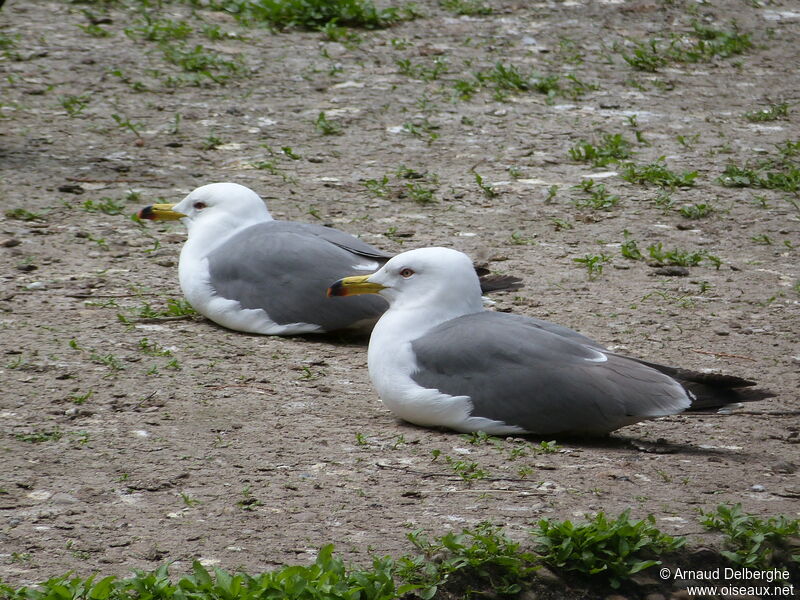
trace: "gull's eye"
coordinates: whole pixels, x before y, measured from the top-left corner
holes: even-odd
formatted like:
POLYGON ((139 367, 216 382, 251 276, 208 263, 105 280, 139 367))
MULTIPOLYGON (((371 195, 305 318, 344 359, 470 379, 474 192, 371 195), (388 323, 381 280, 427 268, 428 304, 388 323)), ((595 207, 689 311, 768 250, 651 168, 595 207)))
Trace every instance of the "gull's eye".
POLYGON ((200 201, 193 203, 193 207, 197 210, 201 210, 207 207, 206 203, 200 201))
POLYGON ((403 278, 408 278, 415 274, 415 271, 407 267, 400 270, 399 273, 403 278))

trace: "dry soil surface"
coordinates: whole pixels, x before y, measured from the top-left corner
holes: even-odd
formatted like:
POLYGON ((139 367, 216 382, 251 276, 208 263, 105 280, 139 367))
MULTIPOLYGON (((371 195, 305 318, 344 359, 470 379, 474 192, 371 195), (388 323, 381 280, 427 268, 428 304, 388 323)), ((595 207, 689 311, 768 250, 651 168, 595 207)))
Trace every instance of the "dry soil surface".
POLYGON ((319 31, 276 31, 244 26, 224 12, 181 3, 8 1, 0 13, 3 41, 0 136, 2 397, 0 401, 0 579, 17 586, 73 570, 121 575, 175 560, 174 572, 185 572, 193 561, 252 572, 312 560, 319 546, 331 542, 350 562, 411 551, 405 533, 419 528, 435 535, 489 521, 523 542, 539 518, 578 519, 597 511, 653 514, 660 529, 714 544, 698 522, 698 512, 733 502, 758 515, 798 514, 798 378, 800 319, 800 215, 797 195, 783 190, 724 187, 719 179, 728 164, 742 166, 785 154, 800 140, 800 6, 787 0, 491 2, 492 14, 460 15, 430 0, 417 3, 421 17, 335 41, 319 31), (129 216, 155 201, 177 201, 197 185, 236 180, 262 195, 276 218, 334 225, 390 252, 430 245, 452 246, 525 281, 524 290, 497 296, 496 309, 558 321, 628 354, 654 361, 751 377, 777 396, 725 416, 676 416, 627 427, 601 442, 560 441, 557 453, 542 453, 535 439, 480 440, 398 422, 380 403, 368 381, 365 339, 260 337, 224 330, 201 318, 158 318, 178 298, 177 259, 185 234, 180 223, 138 225, 129 216), (696 60, 670 58, 654 72, 632 68, 636 40, 673 40, 679 48, 698 43, 693 23, 731 33, 734 21, 754 45, 740 54, 696 60), (697 171, 692 186, 665 187, 624 181, 618 162, 596 168, 569 153, 581 140, 601 145, 603 133, 623 135, 638 166, 659 160, 676 173, 697 171), (559 79, 555 94, 501 88, 487 75, 498 65, 559 79), (653 265, 646 248, 659 245, 703 258, 680 275, 653 265), (175 63, 179 50, 206 58, 210 78, 175 63), (178 40, 168 22, 188 24, 188 39, 178 40), (771 106, 778 119, 758 121, 751 114, 771 106), (645 258, 622 256, 634 241, 645 258), (320 113, 339 133, 326 132, 320 113))

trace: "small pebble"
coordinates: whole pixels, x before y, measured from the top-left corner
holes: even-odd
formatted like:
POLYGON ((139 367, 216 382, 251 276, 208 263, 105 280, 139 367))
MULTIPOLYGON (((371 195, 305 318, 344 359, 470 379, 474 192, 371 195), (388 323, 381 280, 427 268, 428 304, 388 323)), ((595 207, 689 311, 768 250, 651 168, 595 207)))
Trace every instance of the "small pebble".
POLYGON ((763 492, 767 489, 762 485, 760 484, 756 484, 752 486, 751 487, 751 491, 758 492, 763 492))

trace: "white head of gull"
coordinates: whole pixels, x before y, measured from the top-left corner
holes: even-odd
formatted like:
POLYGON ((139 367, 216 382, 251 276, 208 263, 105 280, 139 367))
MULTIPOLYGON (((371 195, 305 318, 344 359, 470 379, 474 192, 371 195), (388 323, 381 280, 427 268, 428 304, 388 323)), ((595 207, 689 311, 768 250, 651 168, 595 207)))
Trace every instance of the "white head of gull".
POLYGON ((544 435, 563 434, 604 434, 637 421, 680 413, 688 409, 704 409, 770 396, 768 391, 735 389, 755 385, 738 377, 691 372, 617 355, 592 340, 568 328, 534 318, 484 310, 478 280, 466 255, 447 248, 422 248, 396 255, 373 275, 345 277, 330 286, 330 296, 378 293, 391 304, 374 328, 369 345, 368 362, 370 378, 384 404, 400 418, 419 425, 444 427, 464 432, 481 431, 492 434, 528 433, 544 435))

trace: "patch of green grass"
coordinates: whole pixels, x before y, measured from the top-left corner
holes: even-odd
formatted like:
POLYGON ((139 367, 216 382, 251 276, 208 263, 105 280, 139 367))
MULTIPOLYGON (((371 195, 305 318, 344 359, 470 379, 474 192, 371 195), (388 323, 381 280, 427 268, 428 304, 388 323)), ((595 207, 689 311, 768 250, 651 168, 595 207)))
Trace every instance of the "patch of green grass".
POLYGON ((669 62, 663 51, 659 47, 659 40, 652 39, 647 41, 634 41, 630 53, 626 52, 621 53, 623 60, 635 69, 647 72, 655 72, 669 62))
POLYGON ((500 193, 490 184, 485 182, 483 177, 476 171, 472 171, 477 185, 479 189, 483 192, 484 196, 489 199, 497 197, 500 193))
POLYGON ((6 218, 23 221, 28 221, 41 220, 44 218, 41 214, 33 212, 23 208, 15 208, 3 211, 6 218))
POLYGON ((67 400, 77 405, 81 405, 85 403, 89 400, 94 393, 94 390, 90 390, 83 394, 74 393, 67 397, 67 400))
POLYGON ((475 16, 476 15, 488 15, 493 14, 494 10, 482 0, 439 0, 439 5, 444 9, 459 15, 475 16))
POLYGON ((15 434, 14 436, 17 440, 30 443, 40 443, 56 441, 60 440, 63 437, 64 433, 57 428, 49 431, 44 430, 23 434, 15 434))
POLYGON ((119 200, 109 197, 103 197, 98 200, 87 199, 81 206, 86 212, 100 212, 111 215, 118 215, 126 212, 126 207, 124 201, 119 200))
POLYGON ((733 506, 720 504, 714 512, 702 513, 703 518, 701 522, 706 529, 722 532, 725 536, 725 544, 728 549, 721 552, 731 562, 744 568, 760 570, 794 562, 800 562, 800 549, 790 544, 790 538, 800 535, 800 519, 792 519, 783 515, 769 518, 765 520, 744 512, 740 503, 733 506))
POLYGON ((430 64, 420 63, 414 63, 409 59, 404 58, 398 59, 394 59, 400 73, 412 78, 428 82, 438 80, 440 77, 448 72, 448 61, 442 57, 435 57, 430 64))
POLYGON ((591 162, 593 167, 602 167, 614 162, 631 157, 631 144, 621 133, 613 134, 603 133, 599 141, 592 143, 583 140, 569 149, 569 154, 574 160, 582 162, 591 162))
POLYGON ((462 478, 465 481, 470 482, 476 480, 488 478, 488 474, 476 461, 467 461, 460 459, 455 459, 448 455, 445 456, 445 461, 455 474, 462 478))
POLYGON ((118 128, 127 130, 134 134, 137 138, 141 138, 139 130, 143 128, 142 124, 131 121, 127 116, 114 113, 111 116, 113 120, 117 123, 118 128))
POLYGON ((662 242, 658 242, 647 247, 647 253, 652 260, 660 264, 689 267, 699 265, 704 259, 709 261, 718 269, 721 264, 721 259, 704 251, 689 251, 677 248, 668 250, 664 249, 662 242))
POLYGON ((99 24, 91 23, 86 25, 82 24, 77 25, 83 32, 92 37, 99 38, 103 38, 110 37, 114 34, 112 32, 102 27, 99 24))
POLYGON ((229 0, 221 4, 222 9, 232 14, 238 19, 248 24, 265 24, 278 29, 297 28, 317 30, 329 23, 334 23, 339 26, 372 29, 386 28, 398 22, 415 18, 417 13, 409 6, 403 8, 389 7, 379 9, 369 0, 260 0, 256 2, 248 0, 229 0))
POLYGON ((621 245, 620 250, 623 257, 633 260, 639 260, 643 258, 643 255, 638 247, 637 243, 628 230, 623 231, 624 240, 621 245))
POLYGON ((248 511, 251 511, 258 507, 263 505, 263 502, 256 498, 253 494, 250 486, 245 486, 247 487, 243 488, 241 493, 242 497, 236 504, 241 508, 248 511))
POLYGON ((389 195, 390 190, 388 186, 389 180, 388 175, 384 175, 379 179, 369 179, 362 182, 362 184, 367 190, 369 194, 375 197, 385 197, 389 195))
POLYGON ((323 135, 340 135, 343 133, 341 125, 334 121, 330 121, 326 116, 324 112, 320 112, 315 121, 314 124, 316 130, 323 135))
POLYGON ((435 130, 439 130, 439 126, 431 123, 426 116, 419 124, 412 122, 407 122, 403 124, 402 129, 415 137, 421 138, 429 144, 431 144, 438 139, 440 134, 435 130))
MULTIPOLYGON (((532 550, 508 538, 499 527, 486 523, 431 539, 420 529, 406 534, 415 551, 399 558, 375 558, 365 567, 347 567, 334 553, 333 545, 322 546, 311 565, 288 565, 262 574, 231 573, 218 568, 209 570, 195 560, 189 574, 176 579, 170 576, 168 564, 149 572, 136 570, 129 578, 91 576, 87 578, 73 577, 71 572, 30 587, 14 588, 0 582, 0 596, 7 600, 129 600, 133 599, 248 600, 279 598, 302 600, 394 600, 413 596, 423 599, 516 596, 530 585, 535 568, 544 562, 570 582, 576 573, 592 579, 599 586, 592 589, 592 597, 609 595, 603 586, 619 589, 630 576, 659 564, 660 555, 678 552, 686 540, 664 534, 657 529, 652 514, 640 521, 631 520, 628 510, 612 520, 602 512, 580 524, 542 519, 531 532, 532 550)), ((798 522, 781 516, 762 520, 742 513, 739 506, 704 515, 709 529, 723 530, 731 544, 731 558, 738 565, 756 569, 789 563, 792 559, 791 540, 797 534, 798 522), (756 545, 759 549, 743 554, 737 550, 756 545), (757 557, 749 561, 741 557, 757 557)), ((249 488, 242 489, 240 507, 249 511, 259 505, 249 488)), ((180 499, 190 508, 198 502, 183 492, 180 499)), ((26 562, 30 556, 11 554, 11 562, 26 562)), ((519 468, 520 478, 533 473, 531 467, 519 468)), ((646 496, 633 496, 638 503, 646 502, 646 496)), ((117 481, 126 482, 130 475, 123 473, 117 481)))
POLYGON ((597 184, 592 178, 582 179, 580 184, 575 187, 584 191, 585 196, 574 201, 575 206, 579 208, 590 208, 594 210, 608 210, 617 205, 620 200, 619 196, 611 194, 606 188, 604 184, 597 184))
POLYGON ((787 141, 781 145, 776 146, 777 154, 754 162, 748 162, 741 166, 730 163, 726 166, 722 174, 717 180, 720 184, 726 187, 746 187, 777 190, 794 193, 800 192, 800 163, 797 159, 800 154, 800 140, 794 142, 787 141))
POLYGON ((436 189, 418 182, 409 182, 405 184, 405 194, 415 202, 423 205, 435 203, 436 199, 435 195, 436 189))
POLYGON ((707 60, 717 57, 726 58, 743 53, 752 48, 753 44, 748 33, 741 33, 734 24, 733 29, 728 31, 702 25, 695 21, 692 25, 692 31, 690 35, 696 39, 683 51, 679 59, 688 62, 695 62, 707 60))
POLYGON ((787 118, 789 111, 789 103, 783 101, 782 103, 772 104, 764 108, 746 112, 744 114, 745 119, 751 122, 767 122, 787 118))
MULTIPOLYGON (((133 309, 134 318, 139 319, 171 319, 191 317, 198 314, 184 298, 176 299, 168 298, 163 308, 154 307, 151 303, 145 302, 141 305, 133 309)), ((117 313, 117 319, 124 324, 128 325, 132 322, 125 314, 117 313)))
POLYGON ((60 96, 58 99, 60 104, 70 117, 76 117, 82 113, 89 104, 92 94, 86 93, 79 95, 70 95, 60 96))
POLYGON ((556 522, 546 519, 541 519, 533 533, 537 550, 545 563, 554 568, 577 572, 586 575, 604 577, 615 590, 630 576, 662 562, 649 557, 677 551, 685 544, 685 539, 662 534, 655 526, 655 518, 651 515, 640 521, 630 521, 630 511, 626 510, 612 521, 602 512, 597 513, 592 519, 582 524, 574 524, 570 521, 556 522))
POLYGON ((186 40, 193 32, 192 28, 186 21, 180 20, 175 20, 159 16, 154 16, 147 12, 141 11, 138 24, 124 28, 124 33, 129 37, 134 39, 138 38, 150 41, 162 42, 172 40, 186 40))
POLYGON ((699 219, 707 216, 714 212, 714 209, 712 205, 707 203, 698 203, 682 206, 679 210, 681 215, 689 219, 699 219))
POLYGON ((651 184, 663 188, 689 187, 694 186, 694 182, 698 175, 697 171, 686 171, 678 173, 668 169, 664 161, 664 157, 660 157, 657 161, 644 165, 638 165, 632 162, 623 164, 621 177, 625 180, 629 182, 642 185, 651 184))
POLYGON ((321 26, 319 30, 327 40, 340 43, 350 50, 358 47, 363 42, 363 38, 354 31, 345 27, 338 26, 334 20, 321 26))
POLYGON ((172 356, 172 352, 155 342, 150 341, 148 338, 142 338, 138 344, 139 349, 145 354, 149 356, 172 356))
MULTIPOLYGON (((472 577, 489 583, 494 594, 504 596, 518 594, 522 589, 520 584, 532 570, 533 555, 521 549, 519 544, 504 536, 500 530, 488 523, 481 523, 473 529, 447 534, 432 542, 419 530, 409 533, 407 537, 417 550, 418 555, 401 557, 396 564, 396 574, 423 600, 433 599, 446 584, 459 578, 467 580, 472 577)), ((469 599, 472 595, 468 588, 460 597, 469 599)))
POLYGON ((542 75, 524 72, 514 65, 497 62, 491 69, 474 72, 472 79, 466 78, 455 79, 453 85, 457 99, 467 100, 485 88, 491 90, 495 99, 499 101, 505 101, 510 93, 536 92, 546 95, 548 103, 552 103, 557 95, 562 95, 570 97, 578 97, 594 86, 582 82, 572 75, 565 78, 570 82, 566 88, 560 85, 560 75, 542 75))
POLYGON ((587 270, 589 279, 595 279, 601 275, 606 264, 610 262, 612 256, 602 253, 600 254, 587 254, 581 258, 572 258, 573 262, 583 265, 587 270))
POLYGON ((527 246, 534 245, 537 243, 534 237, 525 236, 524 234, 518 231, 515 231, 511 233, 509 240, 512 245, 527 246))
POLYGON ((199 44, 192 46, 162 42, 159 47, 166 61, 177 66, 190 76, 186 77, 173 77, 168 79, 168 84, 175 86, 184 84, 199 85, 206 79, 222 85, 232 78, 246 75, 248 70, 241 57, 230 58, 206 48, 199 44))
POLYGON ((743 53, 753 47, 749 34, 740 32, 735 26, 729 31, 712 28, 693 22, 691 31, 684 34, 673 34, 666 38, 654 38, 647 40, 634 40, 630 52, 621 51, 622 59, 635 69, 648 72, 655 72, 660 68, 672 63, 692 63, 711 60, 715 58, 726 58, 743 53))

